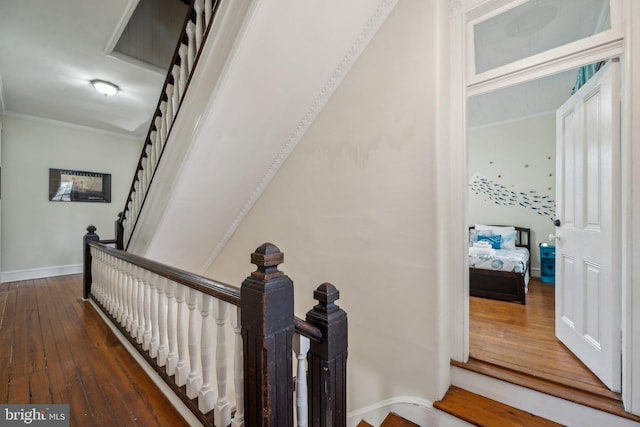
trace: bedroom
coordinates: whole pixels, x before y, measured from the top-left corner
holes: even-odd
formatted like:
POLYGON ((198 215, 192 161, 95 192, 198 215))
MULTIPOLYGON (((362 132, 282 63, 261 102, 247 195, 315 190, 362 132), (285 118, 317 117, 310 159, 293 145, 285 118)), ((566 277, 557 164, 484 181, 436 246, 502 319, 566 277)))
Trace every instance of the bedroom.
POLYGON ((571 70, 557 75, 469 98, 468 157, 468 224, 510 225, 529 228, 530 264, 529 268, 530 278, 525 307, 518 303, 518 297, 514 297, 514 302, 497 301, 474 297, 470 300, 470 357, 544 378, 562 378, 564 383, 579 387, 599 388, 606 394, 606 389, 555 337, 553 325, 555 302, 554 272, 545 260, 545 283, 540 281, 541 271, 540 244, 552 246, 556 243, 549 237, 555 233, 556 205, 556 110, 570 97, 579 70, 571 70), (564 366, 562 370, 543 364, 539 365, 526 358, 527 353, 540 360, 541 345, 549 357, 563 360, 564 366), (501 339, 487 340, 485 333, 501 339), (507 316, 503 323, 497 322, 497 318, 507 316), (513 351, 514 347, 523 356, 519 358, 513 351))

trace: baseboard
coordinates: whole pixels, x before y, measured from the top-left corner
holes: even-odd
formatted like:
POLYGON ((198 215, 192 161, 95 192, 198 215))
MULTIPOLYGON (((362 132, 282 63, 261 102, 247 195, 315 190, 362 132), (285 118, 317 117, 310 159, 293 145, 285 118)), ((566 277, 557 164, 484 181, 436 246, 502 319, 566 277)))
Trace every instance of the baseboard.
POLYGON ((83 271, 83 264, 75 264, 73 265, 57 266, 11 271, 4 272, 0 273, 0 282, 3 283, 17 281, 37 279, 41 278, 58 276, 82 273, 83 271))
POLYGON ((531 277, 540 278, 541 276, 541 272, 540 268, 532 267, 530 271, 531 271, 531 277))
POLYGON ((392 412, 412 422, 421 426, 460 427, 466 427, 472 425, 434 408, 431 402, 419 398, 408 396, 400 396, 383 401, 356 411, 349 412, 347 416, 347 427, 356 427, 359 422, 363 420, 374 426, 379 426, 387 415, 388 413, 392 412))

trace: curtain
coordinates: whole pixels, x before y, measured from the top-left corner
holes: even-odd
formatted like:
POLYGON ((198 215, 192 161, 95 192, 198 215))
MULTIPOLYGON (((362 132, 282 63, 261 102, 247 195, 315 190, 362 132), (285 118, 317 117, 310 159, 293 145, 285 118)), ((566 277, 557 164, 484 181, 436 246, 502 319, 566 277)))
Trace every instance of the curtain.
POLYGON ((576 82, 572 90, 572 95, 577 91, 605 64, 605 61, 601 61, 595 64, 591 64, 581 67, 578 71, 576 82))

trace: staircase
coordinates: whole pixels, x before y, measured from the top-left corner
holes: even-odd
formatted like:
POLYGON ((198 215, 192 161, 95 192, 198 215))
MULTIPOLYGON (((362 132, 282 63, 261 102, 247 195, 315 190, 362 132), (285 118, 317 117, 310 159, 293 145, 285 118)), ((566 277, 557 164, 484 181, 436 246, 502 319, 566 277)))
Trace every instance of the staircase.
POLYGON ((438 409, 470 423, 482 427, 504 427, 508 426, 537 427, 546 427, 561 426, 561 425, 543 418, 539 417, 496 401, 454 386, 452 386, 442 400, 434 403, 434 407, 438 409))
MULTIPOLYGON (((410 421, 405 419, 394 413, 389 413, 380 425, 379 427, 419 427, 418 425, 410 421)), ((363 420, 358 423, 357 427, 374 427, 373 425, 363 420)))
MULTIPOLYGON (((362 0, 351 1, 336 14, 335 5, 324 2, 308 3, 290 0, 279 2, 241 2, 230 0, 219 0, 199 51, 194 57, 194 66, 178 104, 174 103, 171 114, 167 113, 170 102, 159 102, 160 119, 152 125, 149 139, 127 201, 122 227, 124 231, 123 247, 129 252, 194 272, 203 273, 207 269, 315 119, 394 6, 394 2, 362 0)), ((175 87, 168 90, 175 95, 175 87)))

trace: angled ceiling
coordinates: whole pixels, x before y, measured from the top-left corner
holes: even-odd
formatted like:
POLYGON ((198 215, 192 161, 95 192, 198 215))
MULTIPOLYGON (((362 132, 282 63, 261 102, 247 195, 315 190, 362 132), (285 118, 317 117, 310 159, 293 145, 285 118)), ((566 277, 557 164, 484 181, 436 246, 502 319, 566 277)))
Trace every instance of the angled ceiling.
POLYGON ((116 133, 136 138, 145 136, 166 75, 109 56, 104 53, 139 0, 56 0, 0 1, 0 99, 0 113, 53 120, 116 133), (120 91, 115 97, 106 97, 96 92, 90 84, 91 79, 109 80, 120 87, 120 91))

